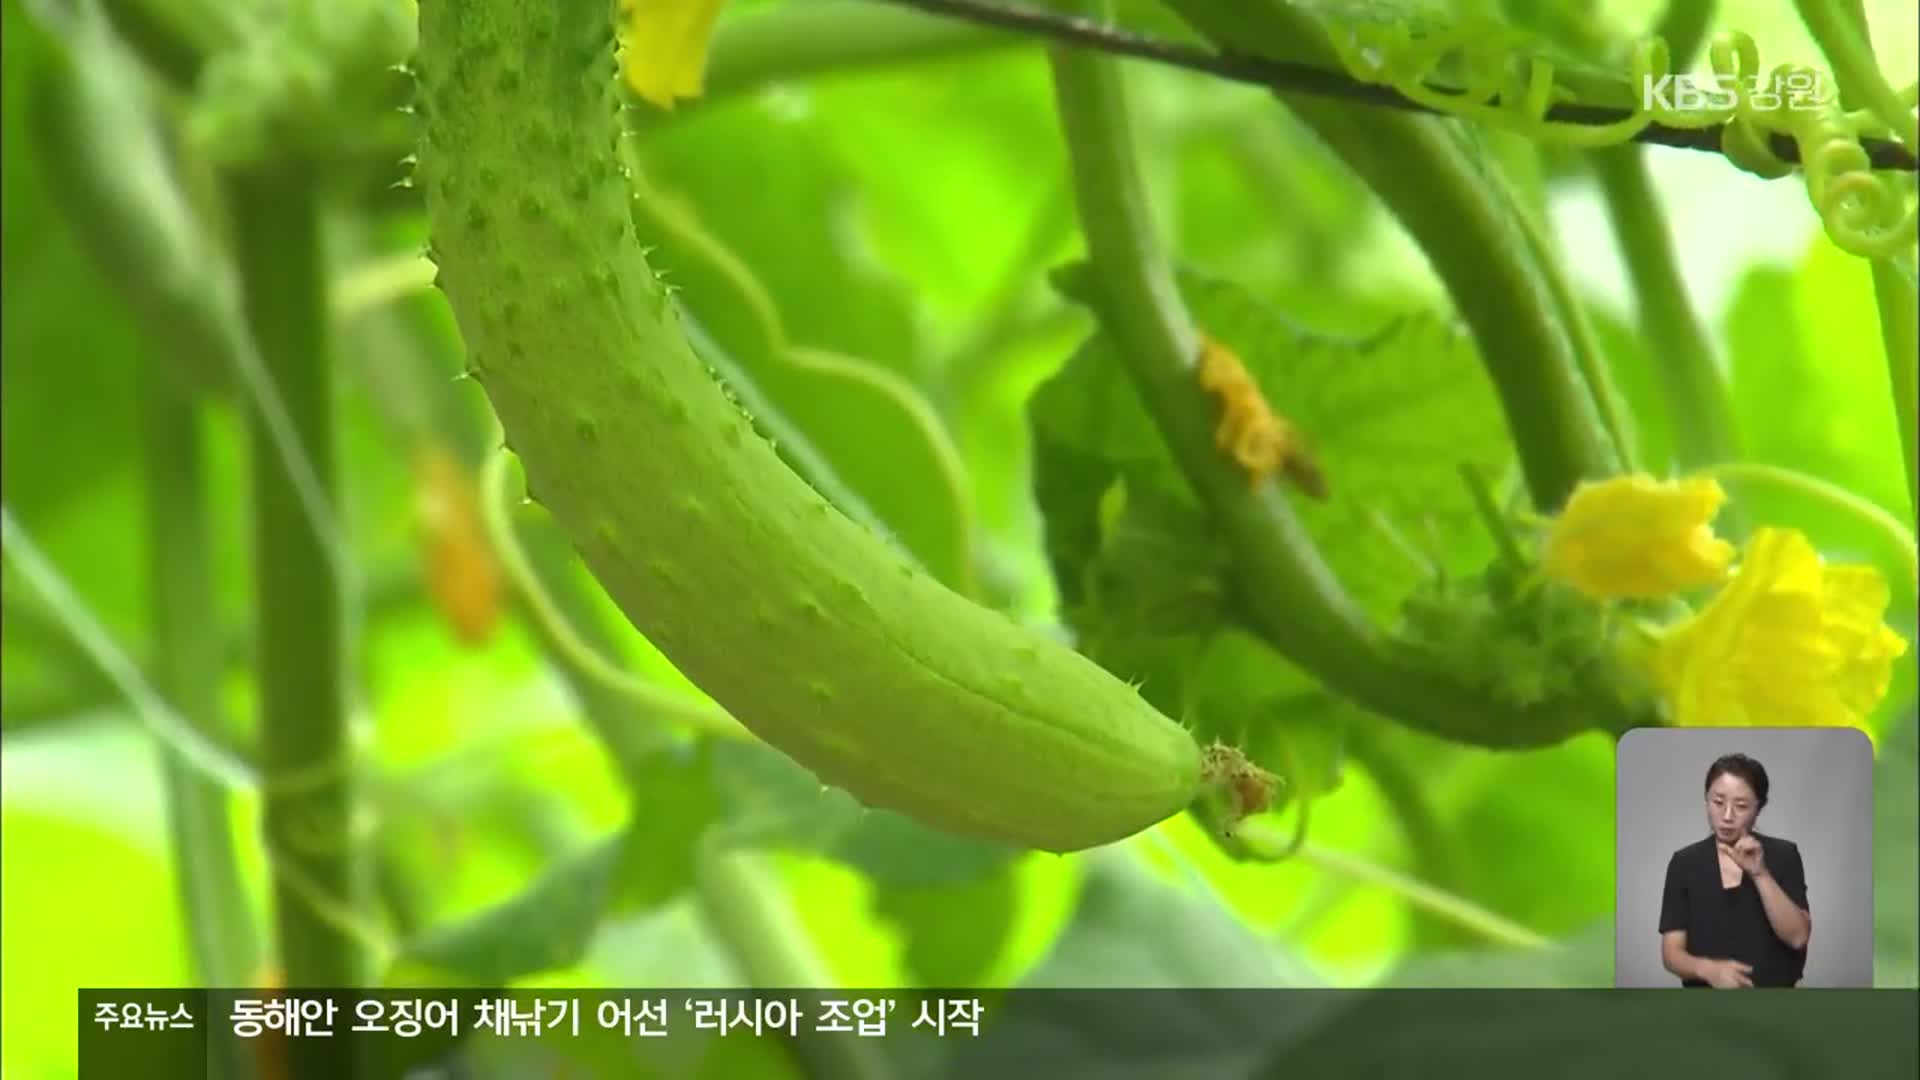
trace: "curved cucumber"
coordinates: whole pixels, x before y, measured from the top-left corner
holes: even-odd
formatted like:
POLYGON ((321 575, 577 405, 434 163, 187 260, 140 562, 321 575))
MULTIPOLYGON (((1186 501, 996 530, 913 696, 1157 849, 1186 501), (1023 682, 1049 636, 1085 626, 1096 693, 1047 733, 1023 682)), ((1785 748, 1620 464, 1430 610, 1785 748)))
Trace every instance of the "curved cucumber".
POLYGON ((415 179, 426 195, 439 278, 465 340, 474 377, 486 390, 536 496, 570 535, 586 563, 639 630, 755 734, 861 800, 952 831, 1058 852, 1116 841, 1184 809, 1203 787, 1202 751, 1188 733, 1090 660, 948 590, 831 506, 783 464, 691 352, 634 230, 616 147, 620 134, 609 0, 420 0, 419 111, 425 123, 415 179))

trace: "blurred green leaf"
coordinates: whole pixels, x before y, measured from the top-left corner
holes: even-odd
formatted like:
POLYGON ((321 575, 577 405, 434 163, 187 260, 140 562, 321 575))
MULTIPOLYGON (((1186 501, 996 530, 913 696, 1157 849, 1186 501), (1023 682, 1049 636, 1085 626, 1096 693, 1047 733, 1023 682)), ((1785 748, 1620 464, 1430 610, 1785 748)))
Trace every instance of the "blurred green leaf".
POLYGON ((715 781, 725 812, 716 829, 715 842, 746 847, 810 850, 830 846, 854 826, 865 811, 846 791, 822 784, 814 775, 784 755, 757 741, 731 741, 713 746, 715 781))
POLYGON ((691 886, 695 851, 719 813, 712 758, 704 747, 691 751, 671 749, 654 753, 634 779, 631 825, 550 866, 519 895, 459 922, 429 930, 404 949, 402 964, 467 977, 476 985, 499 985, 513 979, 572 965, 581 960, 601 923, 609 914, 651 909, 682 894, 691 886))
POLYGON ((1547 750, 1505 754, 1470 752, 1438 794, 1454 834, 1453 878, 1458 891, 1497 913, 1550 936, 1581 930, 1610 915, 1614 893, 1613 834, 1615 819, 1609 791, 1613 783, 1613 744, 1605 736, 1585 736, 1547 750), (1542 879, 1556 882, 1552 889, 1541 889, 1542 879), (1570 799, 1570 792, 1591 793, 1570 799))
POLYGON ((1260 938, 1208 893, 1191 885, 1185 890, 1156 878, 1130 856, 1114 850, 1092 861, 1072 918, 1044 960, 1020 982, 1023 987, 1144 988, 1272 987, 1306 984, 1311 979, 1277 944, 1260 938))
POLYGON ((1336 995, 1305 995, 1279 1016, 1259 994, 1199 993, 1208 989, 1312 985, 1310 978, 1277 943, 1261 939, 1203 889, 1181 889, 1158 879, 1125 852, 1109 850, 1093 858, 1074 915, 1046 959, 1020 983, 1020 989, 1072 988, 1074 993, 1008 996, 990 1006, 993 1024, 978 1041, 959 1047, 948 1076, 994 1075, 1007 1071, 1073 1078, 1246 1076, 1249 1065, 1318 1023, 1340 1002, 1336 995), (1159 992, 1102 995, 1099 990, 1124 988, 1159 992))
MULTIPOLYGON (((916 373, 922 356, 912 301, 897 274, 873 257, 860 187, 826 132, 833 120, 810 105, 805 90, 790 96, 726 102, 644 133, 640 152, 646 178, 658 191, 691 204, 701 224, 753 271, 774 300, 791 342, 860 357, 900 373, 916 373), (710 152, 716 145, 728 148, 724 155, 710 152)), ((693 271, 673 248, 664 243, 658 256, 672 279, 693 271)), ((701 295, 690 280, 681 278, 689 305, 700 311, 701 295)), ((717 334, 727 320, 707 315, 717 334)))
POLYGON ((904 965, 922 987, 979 986, 994 966, 1013 929, 1018 912, 1019 893, 1015 879, 1007 872, 990 872, 975 878, 916 888, 882 883, 876 890, 872 906, 873 914, 896 929, 904 942, 904 965))
POLYGON ((1920 987, 1920 928, 1916 927, 1915 913, 1920 910, 1920 835, 1917 831, 1916 810, 1920 808, 1920 715, 1908 711, 1893 731, 1883 734, 1875 763, 1873 784, 1875 812, 1873 830, 1875 987, 1920 987))
POLYGON ((4 50, 0 55, 0 133, 5 137, 0 159, 0 272, 7 284, 0 298, 0 412, 0 483, 9 505, 28 523, 90 493, 105 475, 127 459, 130 433, 136 431, 136 364, 143 342, 124 305, 106 283, 49 196, 49 178, 29 137, 30 80, 47 58, 41 50, 44 38, 31 32, 17 0, 6 0, 4 50))
MULTIPOLYGON (((1865 265, 1821 239, 1814 244, 1805 263, 1794 273, 1768 267, 1748 271, 1731 301, 1725 320, 1734 404, 1750 459, 1810 473, 1857 493, 1905 520, 1909 516, 1897 429, 1870 281, 1865 265)), ((1869 558, 1885 565, 1894 588, 1894 608, 1912 608, 1912 592, 1877 532, 1797 493, 1746 485, 1733 492, 1757 522, 1803 529, 1826 551, 1869 558)))
POLYGON ((967 883, 1005 867, 1025 852, 1012 848, 931 830, 895 812, 871 809, 829 849, 834 858, 862 872, 876 883, 908 889, 939 888, 967 883))
POLYGON ((520 977, 570 965, 584 953, 599 922, 620 867, 626 840, 625 835, 602 842, 554 866, 522 894, 467 921, 429 931, 407 946, 399 958, 399 970, 412 975, 423 968, 438 982, 451 975, 470 986, 498 986, 520 977))
POLYGON ((411 57, 417 35, 416 18, 410 8, 377 0, 289 0, 280 4, 242 6, 237 41, 208 57, 194 88, 188 123, 200 148, 226 163, 257 163, 270 160, 335 160, 406 145, 409 119, 398 111, 411 92, 411 82, 394 68, 411 57))

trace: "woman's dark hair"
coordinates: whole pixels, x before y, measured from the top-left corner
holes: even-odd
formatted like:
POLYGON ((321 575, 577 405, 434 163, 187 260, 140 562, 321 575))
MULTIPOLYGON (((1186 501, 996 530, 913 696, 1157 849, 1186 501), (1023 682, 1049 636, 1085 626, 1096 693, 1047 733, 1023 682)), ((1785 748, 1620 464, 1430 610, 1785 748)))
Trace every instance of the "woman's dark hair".
POLYGON ((1760 762, 1744 754, 1735 753, 1722 756, 1714 761, 1707 772, 1703 790, 1710 789, 1715 780, 1722 775, 1730 774, 1744 781, 1753 791, 1760 809, 1768 802, 1769 784, 1768 774, 1760 762))

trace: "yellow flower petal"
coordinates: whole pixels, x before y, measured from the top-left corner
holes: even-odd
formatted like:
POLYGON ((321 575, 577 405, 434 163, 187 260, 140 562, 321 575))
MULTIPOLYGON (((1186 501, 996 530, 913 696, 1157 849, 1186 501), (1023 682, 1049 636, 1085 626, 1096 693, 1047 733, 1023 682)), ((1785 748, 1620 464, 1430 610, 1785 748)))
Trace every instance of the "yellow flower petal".
POLYGON ((1722 581, 1735 552, 1733 546, 1713 533, 1710 523, 1727 496, 1712 479, 1694 478, 1678 481, 1660 481, 1640 473, 1580 484, 1549 530, 1543 557, 1546 572, 1597 599, 1654 597, 1722 581))
POLYGON ((677 99, 698 97, 703 91, 705 69, 714 29, 723 0, 622 0, 620 65, 625 81, 637 96, 662 108, 671 110, 677 99))
POLYGON ((1689 726, 1861 726, 1888 691, 1893 661, 1904 654, 1908 643, 1882 621, 1890 597, 1887 583, 1876 568, 1855 565, 1827 566, 1805 536, 1792 530, 1760 529, 1732 579, 1698 614, 1668 632, 1653 654, 1653 673, 1666 697, 1673 722, 1689 726))

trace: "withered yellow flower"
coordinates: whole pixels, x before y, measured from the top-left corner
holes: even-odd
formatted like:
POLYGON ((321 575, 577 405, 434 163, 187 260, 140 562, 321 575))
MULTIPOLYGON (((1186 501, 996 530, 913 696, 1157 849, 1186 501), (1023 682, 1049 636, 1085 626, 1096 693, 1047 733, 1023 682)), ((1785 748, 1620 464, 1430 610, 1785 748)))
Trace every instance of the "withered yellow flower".
POLYGON ((1640 473, 1580 484, 1551 525, 1542 555, 1546 572, 1596 599, 1655 597, 1723 581, 1735 547, 1715 535, 1710 522, 1727 497, 1716 481, 1702 477, 1665 482, 1640 473))
POLYGON ((1827 565, 1804 535, 1794 530, 1766 528, 1756 532, 1732 580, 1700 612, 1667 631, 1652 652, 1652 668, 1675 723, 1690 726, 1864 726, 1864 721, 1888 691, 1893 662, 1906 651, 1907 642, 1882 621, 1889 602, 1888 585, 1877 569, 1862 565, 1827 565))
POLYGON ((723 0, 622 0, 620 24, 620 65, 624 81, 637 96, 664 109, 671 109, 677 100, 698 97, 703 91, 707 60, 714 29, 723 0))

